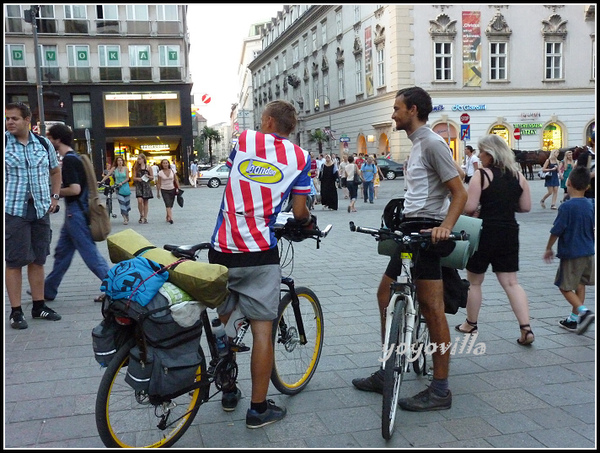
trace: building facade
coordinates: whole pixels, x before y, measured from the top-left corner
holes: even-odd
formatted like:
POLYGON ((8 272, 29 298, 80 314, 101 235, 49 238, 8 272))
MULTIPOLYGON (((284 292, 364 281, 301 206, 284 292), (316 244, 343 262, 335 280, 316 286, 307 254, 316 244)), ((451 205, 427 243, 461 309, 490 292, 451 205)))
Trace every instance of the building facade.
POLYGON ((193 146, 191 98, 191 83, 188 60, 189 48, 185 5, 140 5, 126 4, 86 5, 42 5, 34 12, 35 20, 31 23, 29 6, 5 4, 5 102, 26 102, 32 109, 34 130, 59 121, 74 129, 76 151, 90 153, 98 176, 107 162, 112 163, 116 156, 124 156, 130 167, 140 153, 145 153, 151 162, 166 158, 177 164, 178 172, 186 177, 193 146), (40 124, 39 103, 44 105, 44 123, 40 124))
POLYGON ((434 110, 429 118, 429 125, 448 141, 457 161, 463 160, 465 144, 476 145, 479 137, 491 133, 502 135, 511 148, 523 150, 556 149, 586 144, 595 128, 596 44, 595 5, 388 5, 287 5, 276 20, 262 30, 263 51, 248 65, 252 72, 254 117, 258 119, 265 104, 274 99, 285 99, 294 103, 301 116, 294 140, 308 150, 316 151, 318 144, 309 142, 309 134, 317 129, 325 130, 332 137, 326 149, 336 154, 348 153, 391 154, 395 160, 404 161, 411 145, 405 134, 396 132, 391 119, 393 102, 398 89, 416 85, 425 88, 432 95, 434 110))

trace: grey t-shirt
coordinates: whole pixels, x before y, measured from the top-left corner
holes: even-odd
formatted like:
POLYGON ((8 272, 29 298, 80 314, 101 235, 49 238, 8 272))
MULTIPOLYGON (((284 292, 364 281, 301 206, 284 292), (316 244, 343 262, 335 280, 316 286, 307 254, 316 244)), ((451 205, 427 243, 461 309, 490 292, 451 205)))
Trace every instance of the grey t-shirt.
POLYGON ((459 175, 452 157, 452 152, 443 138, 431 130, 430 126, 423 126, 408 136, 413 144, 408 162, 408 169, 405 169, 405 177, 407 190, 405 194, 404 215, 408 217, 423 217, 442 220, 446 217, 450 203, 448 196, 449 192, 444 183, 459 175))

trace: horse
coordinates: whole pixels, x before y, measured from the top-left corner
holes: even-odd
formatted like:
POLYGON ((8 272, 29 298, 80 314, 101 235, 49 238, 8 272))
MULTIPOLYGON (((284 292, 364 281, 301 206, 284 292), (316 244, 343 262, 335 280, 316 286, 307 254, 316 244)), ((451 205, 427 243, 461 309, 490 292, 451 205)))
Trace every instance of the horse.
MULTIPOLYGON (((522 172, 528 180, 534 180, 534 174, 533 167, 538 165, 543 167, 546 161, 550 156, 550 151, 538 150, 526 151, 514 150, 516 162, 520 164, 522 172)), ((576 146, 572 148, 562 148, 560 149, 557 157, 560 162, 563 158, 566 151, 577 149, 576 146)))

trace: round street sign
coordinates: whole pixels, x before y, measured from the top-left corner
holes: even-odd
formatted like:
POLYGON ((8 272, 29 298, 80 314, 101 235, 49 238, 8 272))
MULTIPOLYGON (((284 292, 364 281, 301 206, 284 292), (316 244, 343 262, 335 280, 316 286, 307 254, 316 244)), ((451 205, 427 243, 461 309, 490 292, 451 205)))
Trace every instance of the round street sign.
POLYGON ((211 99, 211 98, 208 94, 204 94, 203 96, 202 94, 201 101, 205 104, 206 104, 210 103, 211 99))
POLYGON ((520 130, 519 128, 515 128, 514 133, 514 138, 518 140, 520 140, 520 139, 521 133, 520 135, 520 130))
POLYGON ((467 113, 463 113, 460 117, 460 121, 464 124, 466 124, 470 121, 470 117, 467 113))

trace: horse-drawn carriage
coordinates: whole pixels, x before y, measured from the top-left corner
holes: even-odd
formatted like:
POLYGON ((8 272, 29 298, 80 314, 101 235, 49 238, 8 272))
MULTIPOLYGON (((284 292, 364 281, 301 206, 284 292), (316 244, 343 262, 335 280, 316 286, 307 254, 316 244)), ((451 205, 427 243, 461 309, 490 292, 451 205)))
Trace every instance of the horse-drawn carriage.
MULTIPOLYGON (((538 165, 542 167, 550 155, 550 151, 536 150, 529 151, 525 150, 517 150, 513 149, 515 156, 516 162, 520 164, 522 172, 528 180, 534 180, 534 166, 538 165)), ((581 152, 586 148, 582 146, 576 146, 578 147, 560 148, 559 150, 558 159, 559 161, 563 160, 566 151, 573 151, 573 159, 576 160, 580 152, 581 152)))

